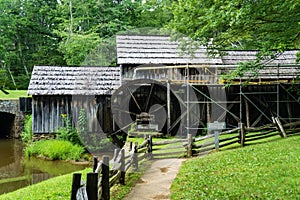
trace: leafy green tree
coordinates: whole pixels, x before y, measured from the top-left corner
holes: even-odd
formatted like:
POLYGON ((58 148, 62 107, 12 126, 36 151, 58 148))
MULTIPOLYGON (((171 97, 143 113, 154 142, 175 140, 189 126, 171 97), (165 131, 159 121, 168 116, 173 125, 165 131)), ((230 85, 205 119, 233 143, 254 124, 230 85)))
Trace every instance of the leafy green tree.
POLYGON ((280 0, 266 0, 262 1, 252 0, 247 1, 243 0, 229 0, 223 1, 217 0, 213 1, 207 0, 178 0, 178 2, 174 3, 172 8, 174 17, 170 25, 174 29, 214 49, 222 50, 227 49, 252 49, 259 50, 263 53, 273 51, 281 52, 290 49, 298 49, 300 44, 300 2, 295 0, 288 1, 280 0))

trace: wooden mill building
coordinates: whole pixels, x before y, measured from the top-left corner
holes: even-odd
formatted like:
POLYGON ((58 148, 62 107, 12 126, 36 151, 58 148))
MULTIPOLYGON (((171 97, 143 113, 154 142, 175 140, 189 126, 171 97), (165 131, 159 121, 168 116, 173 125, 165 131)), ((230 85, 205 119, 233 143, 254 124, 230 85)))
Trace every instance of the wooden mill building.
POLYGON ((51 133, 57 131, 58 127, 62 125, 61 114, 67 114, 76 119, 81 108, 88 110, 89 131, 97 132, 99 128, 98 120, 104 132, 114 133, 127 132, 140 113, 151 113, 154 117, 154 122, 164 134, 170 134, 174 135, 186 133, 187 130, 195 134, 201 134, 206 127, 208 122, 225 121, 227 128, 237 127, 239 122, 243 122, 248 127, 253 127, 272 122, 272 117, 277 116, 284 122, 288 122, 298 120, 300 116, 300 106, 298 98, 299 85, 298 83, 299 67, 296 63, 296 51, 289 51, 279 54, 273 59, 266 59, 262 61, 265 68, 257 71, 255 78, 249 73, 243 77, 236 79, 230 87, 225 87, 223 75, 232 70, 241 62, 255 61, 258 51, 228 51, 223 55, 212 58, 208 56, 204 47, 197 48, 192 55, 181 50, 179 42, 171 40, 170 36, 128 35, 116 35, 117 67, 60 67, 38 66, 34 68, 28 92, 33 96, 33 127, 34 133, 51 133))
POLYGON ((145 106, 145 102, 151 102, 151 94, 155 100, 151 104, 161 103, 166 111, 168 119, 163 132, 174 134, 186 132, 187 129, 195 134, 200 133, 205 129, 208 122, 225 121, 227 128, 236 128, 241 121, 248 127, 253 127, 272 122, 272 117, 277 116, 284 122, 298 120, 300 116, 300 107, 298 97, 299 86, 297 78, 299 74, 299 67, 296 63, 296 56, 297 50, 288 51, 277 54, 275 58, 267 58, 260 63, 266 67, 256 71, 257 74, 246 73, 243 77, 235 79, 230 87, 225 87, 223 75, 236 68, 239 63, 252 61, 256 60, 257 51, 229 51, 223 52, 222 56, 209 57, 205 47, 199 47, 190 54, 183 51, 179 42, 173 41, 169 36, 123 35, 117 35, 117 60, 122 69, 123 83, 130 80, 149 79, 158 81, 161 86, 155 88, 141 84, 135 95, 135 103, 131 103, 131 112, 141 112, 140 108, 144 108, 143 112, 148 112, 149 105, 145 106))
POLYGON ((32 106, 33 126, 33 132, 39 134, 56 133, 59 127, 64 126, 63 123, 62 117, 67 116, 71 118, 73 125, 78 119, 80 109, 85 109, 88 123, 88 132, 99 132, 104 127, 104 131, 108 132, 110 128, 110 121, 105 121, 106 119, 110 119, 110 112, 108 110, 110 106, 110 97, 113 91, 120 86, 120 67, 70 67, 48 66, 35 66, 33 70, 31 80, 28 90, 28 94, 32 95, 33 102, 32 106), (109 124, 100 127, 99 124, 109 124))

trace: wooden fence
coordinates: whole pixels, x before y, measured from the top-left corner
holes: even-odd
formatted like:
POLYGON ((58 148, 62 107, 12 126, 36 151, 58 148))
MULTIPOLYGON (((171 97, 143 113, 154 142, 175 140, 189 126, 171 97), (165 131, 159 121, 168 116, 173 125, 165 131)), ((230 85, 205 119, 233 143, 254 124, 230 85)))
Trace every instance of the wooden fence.
POLYGON ((131 168, 136 171, 139 167, 140 162, 145 159, 173 157, 194 156, 206 154, 213 150, 217 151, 230 145, 237 144, 241 146, 247 145, 253 142, 258 142, 279 135, 284 138, 296 133, 299 133, 300 129, 296 127, 300 125, 300 121, 282 125, 279 118, 273 118, 273 123, 258 127, 252 128, 248 128, 242 123, 240 123, 238 128, 214 134, 208 134, 205 136, 197 137, 193 137, 189 134, 187 138, 181 139, 174 139, 164 140, 153 142, 152 136, 146 136, 142 144, 134 143, 130 143, 129 147, 129 151, 124 149, 116 149, 111 161, 108 156, 103 156, 101 161, 98 162, 98 158, 94 156, 94 161, 93 172, 87 174, 86 185, 81 180, 81 174, 73 174, 72 190, 71 195, 71 200, 96 200, 101 199, 106 200, 110 199, 110 188, 117 183, 125 185, 125 173, 131 168))
POLYGON ((131 168, 136 171, 138 170, 139 164, 143 159, 152 157, 151 150, 152 152, 152 136, 146 138, 142 144, 134 143, 135 144, 130 143, 129 152, 127 153, 125 149, 116 149, 111 160, 108 156, 103 156, 102 160, 98 161, 98 157, 94 157, 93 172, 87 174, 86 185, 81 179, 82 174, 76 173, 73 174, 72 186, 71 195, 71 200, 96 200, 101 199, 106 200, 110 199, 110 188, 117 183, 125 185, 125 175, 127 171, 131 168))

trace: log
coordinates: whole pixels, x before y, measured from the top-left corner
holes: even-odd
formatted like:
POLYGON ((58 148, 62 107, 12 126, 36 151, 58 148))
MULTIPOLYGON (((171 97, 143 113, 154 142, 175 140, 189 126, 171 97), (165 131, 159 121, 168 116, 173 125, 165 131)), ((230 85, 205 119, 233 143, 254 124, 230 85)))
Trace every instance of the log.
POLYGON ((282 135, 280 136, 286 138, 287 136, 285 131, 281 123, 279 118, 277 117, 275 117, 275 121, 281 133, 280 135, 282 135))

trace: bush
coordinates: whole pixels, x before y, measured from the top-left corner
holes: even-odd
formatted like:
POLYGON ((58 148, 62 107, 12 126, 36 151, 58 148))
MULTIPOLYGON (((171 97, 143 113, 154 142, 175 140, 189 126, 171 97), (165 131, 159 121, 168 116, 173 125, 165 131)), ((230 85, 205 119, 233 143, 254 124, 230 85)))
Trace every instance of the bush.
POLYGON ((62 116, 64 123, 64 127, 60 127, 57 133, 56 134, 56 139, 65 141, 69 141, 73 144, 76 144, 82 146, 82 143, 80 139, 77 131, 75 127, 73 126, 72 126, 70 118, 65 114, 62 115, 62 116))
POLYGON ((25 118, 24 129, 21 134, 20 137, 21 135, 21 140, 27 145, 31 143, 32 141, 33 132, 32 131, 32 115, 27 115, 25 118))
POLYGON ((34 156, 40 156, 48 158, 52 160, 79 160, 84 152, 85 151, 83 147, 78 145, 75 145, 68 141, 54 140, 40 140, 26 147, 25 154, 27 157, 34 156))

